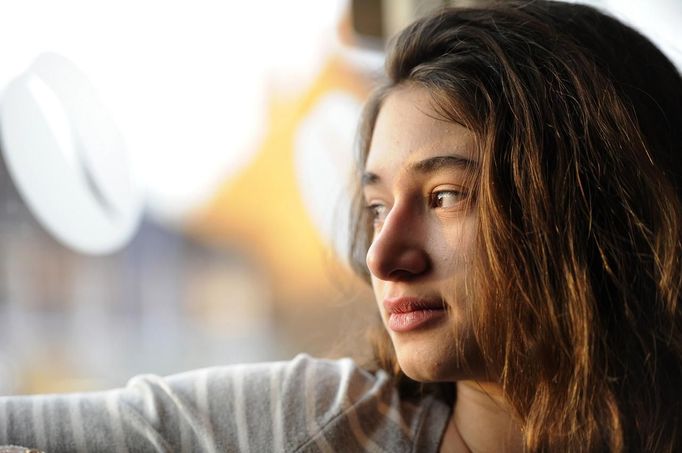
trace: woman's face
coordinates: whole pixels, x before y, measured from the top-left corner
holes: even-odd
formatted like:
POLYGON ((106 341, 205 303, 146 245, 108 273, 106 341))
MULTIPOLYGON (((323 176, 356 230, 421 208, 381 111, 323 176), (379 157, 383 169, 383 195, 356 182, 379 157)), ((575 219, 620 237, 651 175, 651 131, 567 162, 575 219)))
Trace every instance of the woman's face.
POLYGON ((440 381, 482 377, 477 352, 465 311, 466 304, 470 302, 466 285, 468 268, 474 251, 476 215, 472 173, 477 169, 472 133, 461 125, 441 119, 433 108, 429 92, 425 88, 406 86, 395 89, 384 101, 375 125, 363 179, 364 198, 374 220, 374 235, 367 257, 373 288, 382 318, 394 345, 400 366, 407 375, 419 381, 440 381), (470 368, 463 366, 461 359, 464 355, 470 368), (462 350, 455 347, 459 340, 462 350))

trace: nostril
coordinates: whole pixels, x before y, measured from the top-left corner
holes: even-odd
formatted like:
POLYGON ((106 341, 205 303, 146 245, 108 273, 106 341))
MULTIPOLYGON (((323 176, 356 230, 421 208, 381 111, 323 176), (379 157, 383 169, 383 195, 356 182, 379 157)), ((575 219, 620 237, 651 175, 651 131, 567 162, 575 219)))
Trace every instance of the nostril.
POLYGON ((403 276, 408 273, 411 276, 420 275, 424 273, 429 269, 430 265, 428 257, 424 250, 419 247, 409 246, 411 247, 405 247, 397 257, 395 261, 392 265, 391 273, 397 275, 403 276))
POLYGON ((419 274, 414 273, 404 270, 399 269, 392 272, 387 280, 396 281, 410 281, 423 274, 424 273, 417 273, 419 274))

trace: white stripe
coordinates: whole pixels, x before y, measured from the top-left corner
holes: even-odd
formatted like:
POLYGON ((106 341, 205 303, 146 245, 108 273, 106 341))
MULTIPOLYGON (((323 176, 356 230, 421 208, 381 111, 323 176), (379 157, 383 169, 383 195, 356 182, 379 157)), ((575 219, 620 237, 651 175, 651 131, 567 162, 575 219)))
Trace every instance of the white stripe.
POLYGON ((279 452, 284 451, 282 438, 283 432, 282 403, 280 392, 280 382, 278 379, 280 372, 280 364, 273 364, 270 377, 270 400, 273 439, 273 451, 279 452))
MULTIPOLYGON (((208 378, 210 369, 205 369, 200 371, 195 383, 195 392, 197 403, 198 416, 202 424, 203 429, 197 429, 198 427, 194 424, 195 430, 200 442, 202 442, 204 451, 217 452, 216 446, 214 442, 214 435, 212 423, 210 416, 208 396, 208 378)), ((178 405, 183 406, 179 401, 178 405)))
POLYGON ((338 407, 344 410, 349 406, 347 396, 350 386, 349 378, 353 371, 354 365, 350 360, 341 360, 337 363, 340 369, 338 374, 340 378, 339 387, 339 391, 336 392, 333 404, 334 407, 338 407))
POLYGON ((127 453, 128 449, 126 443, 121 420, 121 416, 118 404, 118 392, 110 392, 106 398, 106 405, 108 413, 108 417, 113 436, 113 444, 116 448, 116 452, 127 453))
POLYGON ((240 452, 245 453, 249 453, 249 436, 245 410, 243 385, 244 371, 242 366, 234 366, 233 370, 234 382, 233 390, 234 396, 234 403, 235 417, 237 428, 237 433, 239 444, 240 452))
POLYGON ((190 424, 184 422, 180 414, 181 410, 183 410, 183 405, 178 405, 177 411, 178 413, 178 424, 180 428, 180 451, 185 452, 191 451, 193 447, 191 435, 190 424))
POLYGON ((142 385, 135 385, 134 389, 142 399, 143 403, 143 411, 144 417, 154 425, 158 425, 160 421, 156 402, 158 401, 153 389, 152 385, 150 385, 148 380, 142 385))
POLYGON ((44 420, 43 407, 44 397, 37 397, 39 396, 33 398, 32 411, 32 415, 33 433, 35 437, 36 446, 42 449, 47 448, 44 420))
POLYGON ((304 395, 302 395, 305 400, 306 421, 308 432, 315 441, 317 445, 323 453, 333 453, 333 450, 327 441, 320 427, 317 423, 316 416, 316 394, 315 369, 314 365, 307 364, 305 372, 304 383, 304 395))
POLYGON ((7 434, 8 426, 7 428, 8 413, 7 415, 8 410, 9 398, 0 398, 0 435, 2 439, 7 439, 7 434))
POLYGON ((69 416, 73 435, 78 453, 88 453, 88 450, 84 432, 83 423, 80 407, 80 397, 66 398, 69 402, 69 416))

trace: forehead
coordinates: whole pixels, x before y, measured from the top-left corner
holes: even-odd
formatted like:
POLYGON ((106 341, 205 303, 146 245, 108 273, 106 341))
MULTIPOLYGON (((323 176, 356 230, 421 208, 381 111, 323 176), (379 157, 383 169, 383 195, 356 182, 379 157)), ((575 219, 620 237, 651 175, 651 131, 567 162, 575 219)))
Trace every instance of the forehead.
POLYGON ((457 155, 474 161, 474 134, 462 125, 443 118, 435 108, 430 92, 425 88, 414 86, 404 86, 393 90, 384 100, 375 124, 366 165, 366 171, 377 172, 395 167, 409 165, 424 159, 442 155, 457 155))

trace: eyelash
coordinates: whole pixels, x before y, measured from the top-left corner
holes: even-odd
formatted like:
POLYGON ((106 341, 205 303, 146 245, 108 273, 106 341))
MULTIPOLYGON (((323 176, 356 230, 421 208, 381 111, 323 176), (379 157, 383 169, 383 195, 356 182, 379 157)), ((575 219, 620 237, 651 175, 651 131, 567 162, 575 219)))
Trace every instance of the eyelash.
POLYGON ((380 222, 380 215, 381 215, 378 211, 383 208, 384 210, 388 210, 386 206, 380 203, 373 203, 368 205, 365 208, 369 214, 371 221, 372 219, 374 223, 380 222))
MULTIPOLYGON (((441 208, 445 209, 452 208, 452 206, 448 207, 438 206, 437 203, 440 197, 441 197, 445 194, 454 194, 457 199, 454 203, 457 203, 467 198, 468 194, 467 192, 458 190, 440 190, 434 192, 429 195, 429 207, 436 209, 437 208, 441 208)), ((442 203, 442 198, 440 200, 442 203)))
MULTIPOLYGON (((468 196, 467 191, 451 190, 441 190, 430 193, 428 197, 428 206, 432 209, 451 209, 455 206, 442 207, 444 206, 439 206, 439 202, 442 203, 442 196, 446 194, 454 194, 457 199, 455 203, 465 200, 468 196)), ((383 220, 382 216, 384 216, 387 210, 387 206, 381 203, 372 203, 365 206, 366 209, 374 223, 379 223, 383 220)))

